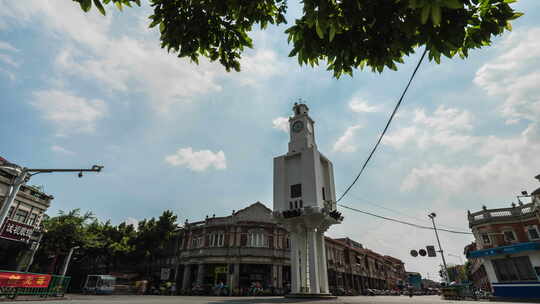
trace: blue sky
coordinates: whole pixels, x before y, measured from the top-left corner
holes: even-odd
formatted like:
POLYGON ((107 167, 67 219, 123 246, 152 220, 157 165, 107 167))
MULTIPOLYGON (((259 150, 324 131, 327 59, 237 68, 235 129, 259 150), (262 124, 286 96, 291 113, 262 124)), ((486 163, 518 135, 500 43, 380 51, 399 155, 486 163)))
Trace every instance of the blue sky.
MULTIPOLYGON (((3 117, 0 121, 1 155, 13 162, 29 167, 88 167, 94 164, 105 165, 104 172, 79 179, 74 174, 38 175, 31 180, 56 197, 48 214, 75 208, 90 210, 102 219, 111 219, 116 223, 157 216, 165 209, 174 210, 181 220, 199 220, 208 215, 224 215, 258 201, 272 207, 272 158, 287 151, 288 135, 282 124, 298 97, 306 100, 315 121, 319 149, 333 161, 338 195, 350 183, 376 139, 418 59, 418 55, 411 56, 398 70, 376 74, 369 71, 356 71, 354 76, 336 80, 324 68, 299 67, 295 58, 287 58, 289 50, 282 27, 254 32, 255 48, 245 53, 241 73, 226 73, 219 64, 203 61, 196 65, 160 50, 157 32, 147 29, 148 7, 127 9, 122 13, 110 8, 106 18, 93 12, 85 14, 71 1, 0 1, 0 103, 3 117)), ((483 203, 492 208, 508 206, 522 189, 533 190, 539 186, 532 177, 540 173, 540 88, 540 1, 522 0, 514 6, 526 14, 513 24, 514 31, 496 39, 492 47, 471 51, 469 59, 444 59, 441 65, 426 62, 421 68, 384 142, 351 194, 343 202, 360 209, 429 225, 426 213, 433 211, 439 213, 438 222, 448 227, 467 230, 466 210, 479 210, 483 203)), ((439 259, 411 258, 408 251, 436 242, 432 233, 344 211, 345 222, 329 231, 329 236, 348 236, 376 251, 403 259, 408 270, 419 271, 433 278, 439 259)), ((443 245, 449 253, 460 256, 472 237, 442 234, 443 245)), ((290 2, 289 22, 299 13, 298 4, 290 2)), ((459 258, 449 256, 448 262, 459 263, 459 258)))

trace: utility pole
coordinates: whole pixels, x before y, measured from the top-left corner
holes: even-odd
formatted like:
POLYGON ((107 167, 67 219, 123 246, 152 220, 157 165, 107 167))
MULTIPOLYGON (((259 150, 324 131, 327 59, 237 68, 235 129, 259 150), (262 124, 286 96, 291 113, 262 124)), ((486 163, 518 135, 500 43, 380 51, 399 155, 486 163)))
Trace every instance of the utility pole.
POLYGON ((4 223, 4 222, 7 217, 8 212, 21 186, 27 182, 34 175, 42 173, 65 172, 79 172, 78 176, 81 177, 83 176, 82 172, 100 172, 103 166, 95 165, 88 169, 35 169, 23 167, 14 164, 9 163, 0 165, 0 169, 6 169, 10 171, 15 174, 14 182, 10 186, 6 195, 4 201, 0 210, 0 229, 4 223))
POLYGON ((437 215, 433 212, 428 215, 428 216, 432 221, 435 233, 439 248, 439 251, 441 255, 444 267, 444 269, 446 276, 446 280, 448 284, 450 283, 449 280, 450 280, 448 271, 447 266, 444 255, 441 245, 437 230, 434 219, 436 216, 437 215))

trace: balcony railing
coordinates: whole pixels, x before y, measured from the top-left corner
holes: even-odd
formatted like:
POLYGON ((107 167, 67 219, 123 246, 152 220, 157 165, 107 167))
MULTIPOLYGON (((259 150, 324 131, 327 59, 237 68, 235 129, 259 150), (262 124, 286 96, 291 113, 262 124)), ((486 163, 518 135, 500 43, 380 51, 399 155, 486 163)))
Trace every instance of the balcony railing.
POLYGON ((478 224, 494 221, 503 220, 511 220, 513 219, 518 220, 533 216, 536 211, 536 206, 532 203, 526 204, 514 205, 511 207, 506 208, 488 209, 484 206, 482 210, 477 212, 471 213, 469 211, 468 216, 469 226, 471 227, 478 224))

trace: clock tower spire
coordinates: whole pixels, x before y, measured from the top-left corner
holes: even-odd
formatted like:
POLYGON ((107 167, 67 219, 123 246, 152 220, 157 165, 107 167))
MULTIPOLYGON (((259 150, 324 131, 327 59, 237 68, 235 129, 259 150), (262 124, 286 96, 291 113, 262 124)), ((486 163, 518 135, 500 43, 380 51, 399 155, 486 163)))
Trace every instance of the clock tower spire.
POLYGON ((300 152, 312 148, 316 148, 314 133, 314 127, 313 129, 314 122, 311 118, 308 113, 309 109, 306 104, 302 103, 295 103, 293 107, 294 116, 289 118, 290 132, 289 153, 300 152))

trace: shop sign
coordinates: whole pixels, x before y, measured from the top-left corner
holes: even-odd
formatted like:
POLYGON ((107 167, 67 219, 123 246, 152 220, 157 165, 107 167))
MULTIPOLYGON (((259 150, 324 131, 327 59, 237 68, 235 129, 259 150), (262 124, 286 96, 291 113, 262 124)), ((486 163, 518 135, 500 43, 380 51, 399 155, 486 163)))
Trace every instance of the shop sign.
POLYGON ((30 274, 11 272, 0 272, 0 287, 16 287, 39 288, 47 288, 51 279, 51 275, 41 274, 30 274))
POLYGON ((8 219, 7 219, 0 232, 0 237, 12 240, 27 242, 34 233, 34 227, 32 226, 21 223, 8 219))

